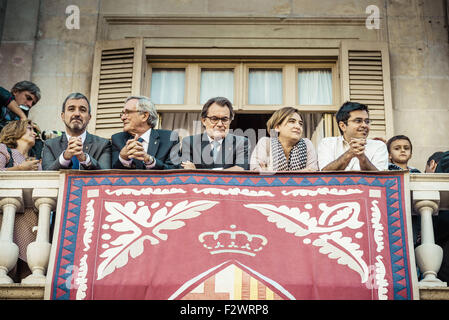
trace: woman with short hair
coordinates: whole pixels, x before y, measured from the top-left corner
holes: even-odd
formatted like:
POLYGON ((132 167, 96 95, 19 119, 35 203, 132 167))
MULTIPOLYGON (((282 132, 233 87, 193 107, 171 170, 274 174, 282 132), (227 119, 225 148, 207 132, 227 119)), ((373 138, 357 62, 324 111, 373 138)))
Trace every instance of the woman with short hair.
POLYGON ((42 170, 39 160, 30 159, 29 156, 30 149, 34 146, 36 138, 36 134, 31 120, 18 120, 9 122, 0 133, 0 171, 17 171, 38 170, 42 170))
POLYGON ((259 140, 251 156, 250 166, 251 170, 262 171, 318 171, 317 157, 314 146, 310 140, 302 137, 303 131, 303 118, 298 109, 291 107, 285 107, 276 111, 267 122, 267 129, 270 137, 264 137, 259 140))
MULTIPOLYGON (((0 133, 0 171, 17 171, 42 170, 40 160, 36 160, 28 156, 29 152, 35 143, 36 135, 33 124, 31 120, 18 120, 9 122, 0 133)), ((19 258, 15 267, 10 273, 14 282, 18 282, 26 276, 32 273, 27 264, 27 256, 26 254, 27 246, 36 239, 36 233, 32 231, 34 226, 38 226, 38 218, 32 207, 26 207, 23 213, 15 215, 13 242, 16 243, 19 249, 19 258)), ((0 219, 0 229, 2 224, 2 219, 0 219)))

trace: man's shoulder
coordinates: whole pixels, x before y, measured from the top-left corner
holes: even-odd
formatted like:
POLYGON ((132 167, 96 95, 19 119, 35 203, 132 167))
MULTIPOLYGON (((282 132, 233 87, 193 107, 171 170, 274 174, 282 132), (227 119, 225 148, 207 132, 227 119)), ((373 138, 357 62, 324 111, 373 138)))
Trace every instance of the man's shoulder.
POLYGON ((119 132, 111 135, 111 140, 119 139, 123 139, 127 137, 128 135, 128 133, 123 131, 121 132, 119 132))
POLYGON ((90 136, 93 140, 97 140, 96 141, 105 143, 109 142, 109 139, 107 139, 103 137, 87 132, 87 136, 90 136))
POLYGON ((44 144, 51 145, 49 146, 60 143, 63 137, 63 135, 58 136, 53 138, 47 139, 44 141, 44 144))
POLYGON ((331 137, 326 137, 321 139, 319 143, 320 145, 324 145, 328 146, 331 145, 335 145, 340 139, 341 141, 341 136, 336 136, 331 137))
POLYGON ((164 129, 151 129, 153 130, 161 137, 163 138, 178 137, 178 135, 177 131, 170 130, 164 129))

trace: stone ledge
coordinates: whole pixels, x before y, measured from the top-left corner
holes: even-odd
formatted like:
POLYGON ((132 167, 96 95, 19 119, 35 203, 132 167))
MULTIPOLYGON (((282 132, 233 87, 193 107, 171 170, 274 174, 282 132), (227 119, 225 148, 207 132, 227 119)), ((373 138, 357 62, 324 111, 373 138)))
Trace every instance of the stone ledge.
POLYGON ((15 283, 16 284, 0 285, 0 300, 44 300, 44 286, 40 285, 26 285, 15 283))
POLYGON ((419 289, 420 299, 421 300, 449 300, 449 287, 422 287, 419 289))
MULTIPOLYGON (((16 284, 4 285, 0 285, 0 300, 44 300, 44 286, 36 285, 23 285, 18 283, 16 284)), ((423 287, 419 289, 420 300, 449 300, 449 287, 443 287, 439 288, 431 287, 423 287)))

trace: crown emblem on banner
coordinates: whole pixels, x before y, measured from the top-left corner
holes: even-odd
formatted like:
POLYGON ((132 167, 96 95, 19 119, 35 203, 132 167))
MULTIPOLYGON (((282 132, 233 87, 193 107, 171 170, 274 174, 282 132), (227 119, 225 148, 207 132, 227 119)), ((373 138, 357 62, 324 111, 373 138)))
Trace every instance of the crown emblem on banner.
POLYGON ((228 253, 235 253, 255 256, 260 251, 261 251, 268 242, 267 238, 262 235, 252 234, 245 231, 237 230, 235 225, 231 225, 230 228, 234 230, 222 230, 215 232, 204 232, 200 234, 198 238, 205 248, 209 250, 211 254, 228 253))

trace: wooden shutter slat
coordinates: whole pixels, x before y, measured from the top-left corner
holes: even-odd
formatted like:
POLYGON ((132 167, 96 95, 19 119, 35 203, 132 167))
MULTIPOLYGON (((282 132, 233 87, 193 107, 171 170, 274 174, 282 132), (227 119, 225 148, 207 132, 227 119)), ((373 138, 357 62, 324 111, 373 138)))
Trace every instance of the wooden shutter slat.
POLYGON ((364 59, 356 59, 352 60, 352 58, 350 62, 349 61, 350 66, 360 65, 365 66, 381 66, 382 62, 380 61, 372 61, 364 59))
POLYGON ((115 60, 117 59, 110 60, 106 60, 106 59, 101 62, 102 67, 103 66, 109 65, 122 64, 126 64, 133 63, 133 59, 121 59, 115 60))
POLYGON ((382 71, 382 67, 380 66, 362 65, 350 65, 349 70, 355 70, 372 71, 382 71))
POLYGON ((379 85, 383 86, 383 82, 382 81, 378 81, 360 80, 350 80, 350 85, 379 85))
POLYGON ((382 75, 362 75, 352 74, 351 77, 352 80, 377 80, 382 81, 382 75))
POLYGON ((100 73, 100 75, 106 75, 119 74, 132 75, 132 68, 120 68, 122 67, 115 69, 102 69, 100 73))
POLYGON ((354 95, 374 95, 383 96, 383 90, 367 90, 363 89, 359 90, 354 89, 353 91, 351 88, 351 96, 354 95))
POLYGON ((102 73, 101 78, 102 80, 107 79, 123 79, 121 80, 127 79, 131 80, 132 78, 132 74, 128 73, 116 73, 118 74, 113 74, 103 75, 102 73))
POLYGON ((375 91, 381 91, 383 94, 383 86, 381 85, 364 85, 366 84, 359 85, 353 84, 355 85, 351 85, 351 93, 352 92, 353 92, 352 90, 358 90, 375 91))

